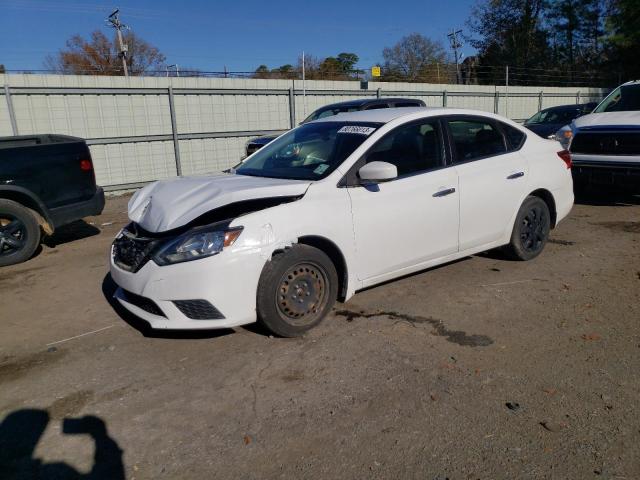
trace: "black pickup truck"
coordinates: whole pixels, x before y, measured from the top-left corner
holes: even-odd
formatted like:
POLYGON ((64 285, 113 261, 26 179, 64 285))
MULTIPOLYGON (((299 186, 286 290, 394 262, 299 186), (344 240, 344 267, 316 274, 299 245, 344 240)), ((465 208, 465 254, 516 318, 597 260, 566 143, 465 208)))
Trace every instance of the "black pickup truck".
POLYGON ((86 142, 81 138, 59 135, 34 135, 26 136, 0 137, 0 267, 23 262, 31 257, 39 245, 43 234, 50 235, 59 227, 87 216, 100 214, 104 206, 104 191, 96 185, 92 158, 86 142))

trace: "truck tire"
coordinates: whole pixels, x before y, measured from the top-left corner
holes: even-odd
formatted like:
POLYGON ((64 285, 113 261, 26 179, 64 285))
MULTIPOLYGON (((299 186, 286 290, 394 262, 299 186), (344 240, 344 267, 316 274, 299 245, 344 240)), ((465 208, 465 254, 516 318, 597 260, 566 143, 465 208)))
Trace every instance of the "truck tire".
POLYGON ((298 244, 275 254, 265 266, 261 275, 257 292, 257 312, 259 322, 276 335, 283 337, 294 337, 302 335, 322 321, 331 310, 337 297, 338 277, 335 266, 327 255, 319 249, 310 246, 298 244))
POLYGON ((20 204, 14 201, 5 199, 0 199, 0 267, 21 263, 29 259, 40 244, 41 234, 40 227, 35 215, 31 210, 20 204))

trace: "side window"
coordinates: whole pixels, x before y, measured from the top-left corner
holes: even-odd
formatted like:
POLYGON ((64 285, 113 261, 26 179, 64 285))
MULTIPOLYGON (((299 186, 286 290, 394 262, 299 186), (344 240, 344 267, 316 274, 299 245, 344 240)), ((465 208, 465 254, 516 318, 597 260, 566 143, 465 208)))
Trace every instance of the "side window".
POLYGON ((411 107, 417 107, 421 106, 421 104, 414 102, 399 102, 394 104, 396 108, 411 107))
POLYGON ((499 123, 503 130, 507 139, 509 146, 509 151, 515 151, 520 149, 524 143, 526 136, 523 132, 509 125, 504 123, 499 123))
POLYGON ((388 105, 386 104, 375 104, 364 107, 364 110, 371 110, 388 108, 388 105))
POLYGON ((448 123, 456 153, 456 162, 465 162, 484 157, 503 154, 507 151, 503 136, 491 122, 479 119, 464 119, 459 120, 449 120, 448 123))
POLYGON ((313 120, 321 119, 322 118, 331 116, 335 115, 335 114, 334 110, 330 109, 329 109, 322 111, 318 112, 318 113, 313 120))
POLYGON ((399 127, 380 139, 367 153, 366 162, 382 161, 394 164, 397 168, 399 176, 428 171, 441 167, 443 163, 442 144, 438 120, 429 120, 399 127))

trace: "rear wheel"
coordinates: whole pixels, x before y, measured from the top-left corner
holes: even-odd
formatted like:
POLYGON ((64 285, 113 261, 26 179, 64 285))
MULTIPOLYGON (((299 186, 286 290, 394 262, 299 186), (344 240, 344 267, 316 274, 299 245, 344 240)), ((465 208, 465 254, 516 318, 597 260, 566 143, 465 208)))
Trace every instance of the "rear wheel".
POLYGON ((523 203, 517 215, 512 234, 510 243, 507 247, 507 253, 513 258, 517 260, 531 260, 540 254, 546 244, 550 230, 550 214, 548 206, 541 198, 530 196, 523 203))
POLYGON ((40 243, 40 228, 34 213, 29 209, 16 202, 10 200, 0 199, 0 266, 6 266, 16 264, 25 261, 31 257, 40 243))
POLYGON ((337 295, 338 279, 335 267, 327 255, 319 249, 305 245, 295 245, 283 252, 279 252, 265 265, 259 282, 257 294, 257 311, 259 321, 269 330, 279 336, 288 337, 300 336, 320 323, 329 312, 335 302, 337 295))

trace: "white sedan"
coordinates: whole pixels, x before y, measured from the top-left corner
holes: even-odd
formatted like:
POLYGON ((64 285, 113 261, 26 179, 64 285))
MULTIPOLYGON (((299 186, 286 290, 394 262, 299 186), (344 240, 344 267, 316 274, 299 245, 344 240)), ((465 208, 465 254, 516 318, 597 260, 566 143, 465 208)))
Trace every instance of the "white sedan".
POLYGON ((401 108, 348 113, 305 124, 279 137, 225 174, 158 181, 138 191, 129 202, 130 223, 117 235, 111 250, 111 276, 119 287, 115 296, 125 307, 155 328, 176 329, 228 328, 258 321, 279 336, 298 336, 318 324, 331 310, 336 300, 346 301, 360 289, 496 247, 504 247, 513 259, 530 260, 542 252, 550 232, 569 212, 574 202, 569 153, 558 150, 558 143, 541 138, 506 118, 478 111, 453 109, 401 108))

